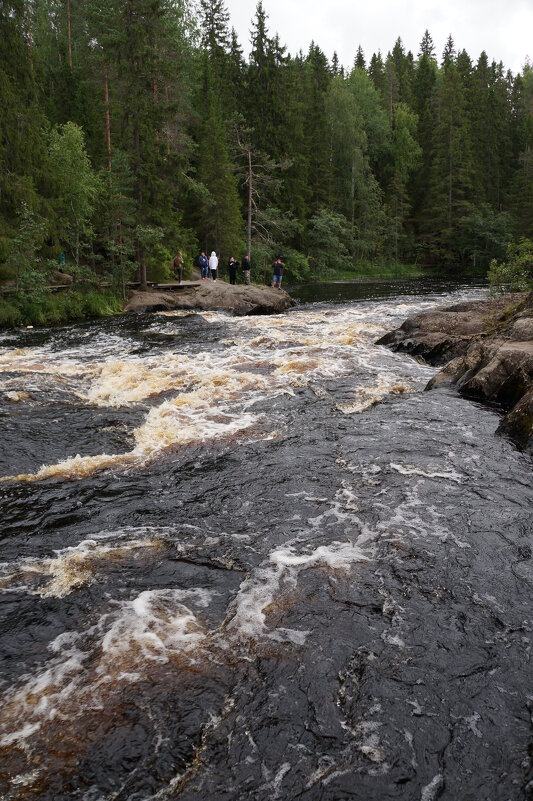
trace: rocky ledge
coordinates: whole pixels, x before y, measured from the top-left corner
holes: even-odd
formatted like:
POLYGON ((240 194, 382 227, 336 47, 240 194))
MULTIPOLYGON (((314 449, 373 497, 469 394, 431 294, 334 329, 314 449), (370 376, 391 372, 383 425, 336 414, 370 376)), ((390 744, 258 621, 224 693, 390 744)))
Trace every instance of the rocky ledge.
POLYGON ((284 290, 258 285, 230 285, 221 280, 215 281, 184 282, 180 285, 176 284, 167 290, 134 291, 125 308, 125 312, 138 313, 184 309, 210 311, 228 311, 239 316, 281 313, 294 305, 294 301, 284 290))
POLYGON ((522 448, 533 452, 533 293, 526 295, 507 295, 491 300, 460 304, 420 314, 408 320, 398 329, 382 338, 378 343, 419 356, 432 365, 446 365, 428 384, 427 390, 453 384, 464 396, 499 405, 506 413, 499 426, 498 432, 506 435, 522 448))

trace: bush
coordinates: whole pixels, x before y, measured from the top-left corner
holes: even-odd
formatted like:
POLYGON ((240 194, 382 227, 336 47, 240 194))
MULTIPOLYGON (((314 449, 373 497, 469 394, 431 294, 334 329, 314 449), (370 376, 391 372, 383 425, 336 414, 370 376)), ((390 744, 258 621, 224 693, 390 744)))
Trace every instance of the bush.
POLYGON ((5 327, 14 327, 22 322, 22 316, 19 308, 15 305, 7 301, 0 298, 0 328, 5 327))
POLYGON ((173 257, 169 250, 157 243, 154 247, 150 255, 146 257, 147 273, 147 280, 159 283, 168 282, 174 280, 174 275, 172 268, 173 257))
POLYGON ((19 294, 9 301, 0 299, 0 327, 14 327, 18 325, 56 325, 88 318, 113 316, 122 312, 122 303, 119 296, 113 292, 99 292, 93 289, 85 294, 75 290, 70 290, 64 292, 50 293, 38 298, 29 295, 19 294))
POLYGON ((506 260, 499 264, 496 260, 492 260, 488 274, 491 287, 495 292, 506 292, 527 291, 533 288, 533 243, 528 239, 522 238, 519 242, 510 244, 507 249, 506 260))
POLYGON ((83 316, 92 317, 103 317, 116 315, 122 312, 122 303, 118 295, 108 292, 103 293, 101 292, 92 291, 87 293, 83 299, 83 316))
POLYGON ((311 267, 309 258, 297 251, 291 250, 287 250, 284 259, 286 266, 285 272, 286 280, 292 283, 298 283, 311 280, 312 276, 311 267))

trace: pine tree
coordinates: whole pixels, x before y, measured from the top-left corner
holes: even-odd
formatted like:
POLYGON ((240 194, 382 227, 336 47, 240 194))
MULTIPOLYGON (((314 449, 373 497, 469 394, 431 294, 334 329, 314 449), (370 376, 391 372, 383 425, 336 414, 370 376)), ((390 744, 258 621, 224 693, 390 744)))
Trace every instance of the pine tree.
POLYGON ((276 67, 273 49, 273 44, 268 35, 267 17, 261 0, 257 5, 255 17, 252 23, 251 41, 252 47, 248 72, 248 119, 254 131, 254 139, 257 146, 262 150, 270 152, 276 151, 277 132, 275 123, 277 110, 274 101, 274 91, 276 67))
POLYGON ((533 240, 533 69, 527 64, 520 79, 516 79, 513 93, 514 113, 514 132, 515 146, 518 151, 518 162, 512 181, 510 191, 510 203, 516 223, 516 234, 533 240))
POLYGON ((330 168, 331 154, 331 134, 326 111, 326 99, 331 79, 330 69, 326 56, 316 44, 312 43, 306 61, 306 68, 305 72, 307 101, 305 130, 306 134, 309 165, 308 177, 311 206, 315 211, 331 203, 331 172, 330 168))
MULTIPOLYGON (((8 0, 0 5, 0 39, 2 43, 2 57, 0 61, 0 105, 2 109, 0 116, 0 238, 17 224, 17 214, 23 201, 31 211, 38 209, 40 202, 38 187, 45 163, 45 149, 42 131, 46 126, 44 115, 38 103, 37 90, 28 31, 28 14, 23 0, 8 0)), ((0 240, 0 260, 2 255, 0 240)))
POLYGON ((202 245, 207 250, 214 249, 219 256, 227 257, 241 251, 244 240, 244 227, 234 165, 231 163, 228 144, 228 131, 223 119, 220 100, 215 88, 216 82, 212 79, 209 61, 205 57, 204 62, 203 95, 202 107, 204 111, 199 137, 198 166, 198 177, 207 191, 199 211, 198 228, 202 245))
MULTIPOLYGON (((283 71, 283 85, 281 89, 283 100, 283 145, 281 155, 288 161, 288 167, 284 174, 284 189, 277 203, 281 208, 294 217, 301 232, 305 225, 311 200, 308 176, 310 167, 307 145, 306 115, 308 98, 306 88, 306 66, 301 55, 293 59, 289 58, 283 71)), ((292 244, 299 249, 305 245, 298 234, 292 244)))
POLYGON ((444 65, 438 89, 438 118, 434 133, 433 154, 429 192, 428 215, 426 219, 426 231, 434 256, 449 262, 456 262, 464 258, 465 243, 462 237, 462 225, 472 214, 474 166, 466 99, 460 75, 450 51, 444 60, 444 65))
POLYGON ((433 136, 437 118, 436 103, 434 99, 437 80, 438 67, 435 58, 435 49, 429 31, 426 30, 420 46, 418 61, 416 65, 413 86, 413 109, 418 117, 417 140, 421 150, 421 156, 418 168, 412 176, 411 187, 412 212, 416 229, 420 227, 420 219, 427 211, 428 183, 430 174, 433 151, 433 136))
POLYGON ((381 99, 386 109, 387 105, 387 80, 383 60, 380 52, 373 54, 368 68, 368 73, 376 90, 380 93, 381 99))
POLYGON ((208 50, 211 59, 216 61, 230 50, 229 15, 224 0, 200 0, 199 4, 201 13, 202 46, 208 50))
POLYGON ((405 225, 410 209, 410 203, 408 193, 408 184, 410 175, 420 160, 422 152, 416 138, 418 119, 405 103, 400 103, 394 106, 392 133, 392 150, 393 172, 388 191, 388 200, 389 218, 391 223, 390 236, 394 257, 397 262, 403 254, 401 250, 405 247, 406 237, 405 225))

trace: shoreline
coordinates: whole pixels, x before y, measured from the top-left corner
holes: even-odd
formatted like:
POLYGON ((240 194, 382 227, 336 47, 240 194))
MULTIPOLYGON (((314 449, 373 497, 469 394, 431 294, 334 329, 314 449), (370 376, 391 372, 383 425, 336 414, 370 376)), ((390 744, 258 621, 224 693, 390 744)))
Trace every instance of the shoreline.
POLYGON ((399 328, 385 335, 377 343, 397 351, 407 353, 441 369, 427 385, 426 390, 454 386, 463 397, 500 407, 504 414, 496 433, 506 436, 522 450, 533 453, 533 293, 523 294, 502 295, 498 298, 440 307, 407 319, 399 328))
POLYGON ((215 282, 187 281, 161 285, 145 290, 132 290, 125 301, 111 289, 82 291, 74 287, 66 289, 60 293, 49 293, 37 300, 24 299, 23 303, 11 303, 9 296, 0 295, 0 331, 13 331, 70 324, 119 316, 127 314, 184 309, 211 311, 227 311, 238 316, 281 313, 296 304, 287 291, 256 284, 233 286, 220 279, 215 282))

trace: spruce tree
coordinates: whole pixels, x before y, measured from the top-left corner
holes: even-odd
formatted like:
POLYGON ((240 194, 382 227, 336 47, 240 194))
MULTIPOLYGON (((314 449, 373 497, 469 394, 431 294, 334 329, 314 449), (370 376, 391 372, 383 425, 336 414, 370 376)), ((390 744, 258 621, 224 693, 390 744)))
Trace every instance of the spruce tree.
POLYGON ((448 47, 438 88, 438 117, 434 132, 433 153, 428 200, 428 213, 425 221, 428 240, 434 257, 449 263, 458 263, 465 257, 465 244, 462 234, 463 221, 469 218, 473 211, 472 198, 474 175, 474 164, 466 99, 460 75, 452 56, 452 52, 448 47))
POLYGON ((366 70, 366 65, 364 53, 360 44, 357 50, 357 52, 354 63, 354 67, 359 69, 366 70))
POLYGON ((413 109, 418 118, 417 133, 417 140, 421 150, 421 156, 418 167, 413 173, 411 183, 411 192, 412 212, 416 230, 419 230, 422 216, 427 213, 428 187, 433 151, 433 140, 435 125, 438 118, 438 111, 435 95, 438 69, 435 57, 435 49, 429 31, 426 30, 420 46, 420 50, 415 70, 413 86, 413 109))
POLYGON ((204 57, 203 97, 202 106, 204 112, 199 137, 198 164, 198 177, 207 191, 199 210, 198 227, 201 245, 206 250, 215 250, 219 256, 226 258, 242 250, 244 243, 244 225, 234 166, 231 161, 228 144, 228 131, 223 118, 220 100, 215 88, 216 84, 211 75, 211 69, 208 59, 204 57))

